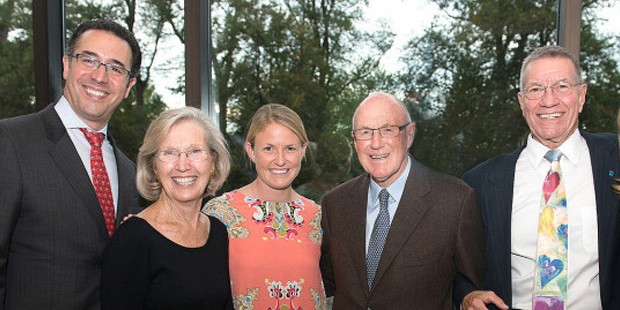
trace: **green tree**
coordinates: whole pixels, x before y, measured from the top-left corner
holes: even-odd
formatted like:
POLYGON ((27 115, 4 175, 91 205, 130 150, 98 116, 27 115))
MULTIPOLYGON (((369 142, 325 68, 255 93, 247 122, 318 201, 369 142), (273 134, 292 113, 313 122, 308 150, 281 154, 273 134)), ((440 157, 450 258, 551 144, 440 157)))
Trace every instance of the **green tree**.
POLYGON ((4 118, 35 111, 34 100, 34 65, 33 54, 23 51, 32 51, 33 47, 32 34, 32 10, 29 1, 21 0, 0 1, 0 118, 4 118))
MULTIPOLYGON (((116 0, 111 2, 104 2, 97 0, 90 1, 66 1, 66 26, 68 30, 76 28, 82 21, 97 18, 104 18, 116 21, 125 26, 137 36, 142 52, 142 62, 140 73, 136 78, 136 83, 133 87, 128 98, 123 101, 110 120, 109 129, 119 148, 131 159, 135 161, 147 129, 151 122, 162 112, 167 108, 166 104, 155 90, 152 80, 152 74, 156 70, 153 65, 158 52, 158 48, 162 40, 171 34, 164 30, 167 19, 158 9, 159 1, 116 0)), ((146 200, 141 199, 141 203, 145 206, 149 204, 146 200)))
MULTIPOLYGON (((400 75, 405 89, 416 94, 411 101, 419 117, 417 134, 413 152, 418 159, 441 171, 458 176, 478 163, 500 153, 511 151, 525 140, 528 129, 522 118, 517 99, 519 72, 521 64, 526 55, 537 47, 555 43, 557 10, 557 1, 462 0, 458 1, 441 1, 435 2, 453 18, 447 25, 434 24, 419 38, 412 39, 407 47, 407 52, 403 59, 409 68, 400 75)), ((617 49, 617 45, 607 38, 594 35, 592 13, 599 5, 604 5, 609 1, 584 1, 584 13, 580 56, 585 74, 586 81, 590 86, 585 110, 581 117, 581 127, 591 130, 613 131, 617 103, 610 99, 618 96, 618 65, 607 51, 617 49)))
MULTIPOLYGON (((299 113, 302 118, 311 141, 309 158, 294 185, 303 185, 304 194, 319 198, 323 192, 348 178, 351 168, 343 168, 342 164, 351 162, 350 119, 351 109, 341 109, 352 105, 351 90, 370 76, 377 69, 380 58, 391 45, 393 35, 385 28, 372 34, 359 32, 354 25, 361 20, 361 7, 367 3, 352 0, 274 1, 255 1, 232 0, 215 3, 213 25, 215 86, 219 99, 221 111, 227 111, 225 119, 220 119, 221 127, 231 134, 231 149, 239 149, 249 120, 259 106, 273 102, 287 105, 299 113)), ((251 169, 246 165, 234 167, 226 189, 238 187, 252 179, 251 169)), ((241 150, 232 155, 243 157, 241 150)), ((236 157, 235 162, 242 162, 243 158, 236 157)), ((362 100, 356 93, 354 100, 362 100)))

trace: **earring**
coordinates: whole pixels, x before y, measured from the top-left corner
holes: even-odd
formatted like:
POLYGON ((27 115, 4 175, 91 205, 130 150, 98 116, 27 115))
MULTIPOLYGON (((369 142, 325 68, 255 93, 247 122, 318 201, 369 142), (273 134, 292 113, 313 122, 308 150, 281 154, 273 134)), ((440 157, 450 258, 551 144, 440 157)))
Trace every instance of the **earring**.
POLYGON ((215 170, 213 169, 211 169, 210 177, 213 178, 215 174, 215 170))

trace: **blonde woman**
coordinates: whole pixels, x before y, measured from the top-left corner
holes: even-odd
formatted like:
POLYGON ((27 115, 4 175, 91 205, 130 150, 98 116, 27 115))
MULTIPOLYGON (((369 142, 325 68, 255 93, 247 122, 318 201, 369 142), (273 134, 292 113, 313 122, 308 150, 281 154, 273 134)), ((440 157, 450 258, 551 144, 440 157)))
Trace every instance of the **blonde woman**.
POLYGON ((255 166, 257 177, 253 182, 241 188, 225 194, 208 202, 203 209, 205 213, 219 218, 228 227, 230 250, 230 270, 234 307, 238 309, 325 309, 325 297, 319 265, 322 232, 320 226, 321 209, 319 205, 297 193, 291 186, 299 171, 309 142, 301 120, 293 110, 282 105, 268 104, 258 109, 251 120, 245 142, 245 151, 255 166))

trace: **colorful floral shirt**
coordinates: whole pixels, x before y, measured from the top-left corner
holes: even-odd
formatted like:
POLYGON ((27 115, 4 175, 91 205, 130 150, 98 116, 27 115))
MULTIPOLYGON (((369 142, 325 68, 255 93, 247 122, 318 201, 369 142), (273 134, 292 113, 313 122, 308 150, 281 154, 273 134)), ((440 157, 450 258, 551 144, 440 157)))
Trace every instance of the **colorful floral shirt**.
POLYGON ((309 199, 303 198, 287 203, 266 202, 246 196, 236 190, 213 199, 204 206, 203 212, 218 218, 226 225, 229 233, 229 263, 234 309, 251 309, 294 310, 325 309, 325 295, 319 265, 322 230, 320 226, 321 216, 321 207, 309 199))

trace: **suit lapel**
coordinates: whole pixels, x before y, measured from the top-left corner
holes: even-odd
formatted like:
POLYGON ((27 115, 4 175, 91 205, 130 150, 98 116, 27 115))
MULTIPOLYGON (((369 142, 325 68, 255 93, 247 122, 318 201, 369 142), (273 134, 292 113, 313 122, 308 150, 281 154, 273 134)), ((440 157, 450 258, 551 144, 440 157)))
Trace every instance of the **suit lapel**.
MULTIPOLYGON (((516 163, 520 154, 524 150, 524 145, 515 151, 507 155, 497 166, 498 173, 491 172, 486 182, 489 182, 481 188, 493 188, 494 192, 486 196, 482 194, 478 196, 490 197, 491 201, 480 201, 480 204, 487 207, 483 211, 483 219, 488 231, 485 235, 490 239, 486 242, 493 248, 497 249, 496 255, 486 259, 497 261, 496 266, 501 266, 498 277, 501 279, 501 291, 506 292, 510 297, 512 293, 511 264, 511 224, 515 173, 516 163), (492 222, 488 219, 494 219, 492 222)), ((507 300, 508 304, 511 304, 512 300, 507 300)))
POLYGON ((126 158, 117 147, 111 135, 108 135, 108 139, 113 147, 115 155, 117 167, 118 185, 118 196, 116 210, 116 226, 118 227, 124 216, 138 210, 131 210, 133 197, 132 196, 133 192, 131 189, 135 188, 135 183, 132 182, 134 178, 132 172, 135 168, 131 162, 124 160, 126 158))
MULTIPOLYGON (((387 270, 406 242, 415 231, 422 218, 431 206, 423 199, 431 190, 428 181, 428 176, 425 168, 414 160, 412 160, 412 164, 400 202, 397 210, 392 221, 374 281, 375 284, 379 282, 387 270)), ((377 286, 373 284, 373 287, 377 286)))
POLYGON ((358 178, 358 180, 351 185, 352 191, 349 191, 348 200, 351 221, 349 238, 350 246, 350 256, 353 266, 355 266, 356 274, 359 280, 358 282, 362 287, 359 289, 367 295, 368 293, 366 264, 365 260, 366 254, 365 238, 366 216, 368 191, 370 180, 369 174, 364 174, 358 178))
POLYGON ((492 187, 488 186, 484 188, 495 188, 496 192, 493 194, 494 200, 485 211, 485 216, 495 220, 487 223, 488 229, 496 232, 502 241, 500 243, 502 256, 510 256, 511 224, 514 184, 514 177, 517 158, 520 152, 510 154, 498 168, 500 173, 491 174, 487 181, 492 187))
POLYGON ((600 139, 596 136, 582 131, 581 134, 586 140, 589 149, 591 160, 597 208, 599 258, 600 283, 608 283, 612 268, 612 265, 617 263, 611 260, 614 246, 613 242, 614 234, 614 228, 616 225, 619 209, 617 196, 613 193, 612 184, 615 184, 614 176, 617 176, 618 170, 618 151, 617 145, 605 142, 609 140, 600 139))
POLYGON ((590 153, 592 165, 594 185, 596 194, 596 200, 599 228, 599 236, 605 236, 611 232, 616 219, 616 215, 618 211, 617 207, 615 208, 610 208, 607 206, 613 206, 615 202, 611 199, 616 197, 608 194, 611 192, 611 186, 614 182, 613 178, 610 174, 614 175, 617 168, 617 154, 613 155, 613 149, 605 147, 602 143, 597 143, 587 135, 583 135, 586 139, 590 153))
POLYGON ((87 212, 92 216, 102 236, 107 236, 107 232, 105 227, 105 223, 94 188, 71 139, 68 135, 59 117, 55 111, 52 104, 41 112, 41 117, 49 139, 55 144, 48 150, 50 156, 74 191, 79 198, 81 205, 87 208, 87 212))

